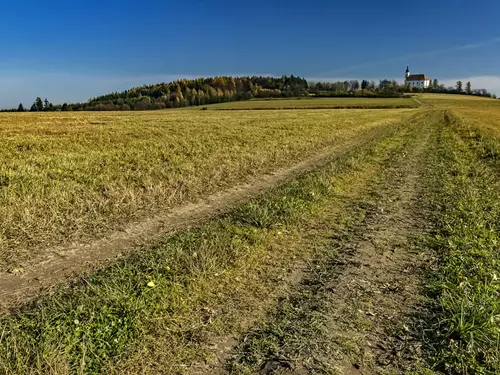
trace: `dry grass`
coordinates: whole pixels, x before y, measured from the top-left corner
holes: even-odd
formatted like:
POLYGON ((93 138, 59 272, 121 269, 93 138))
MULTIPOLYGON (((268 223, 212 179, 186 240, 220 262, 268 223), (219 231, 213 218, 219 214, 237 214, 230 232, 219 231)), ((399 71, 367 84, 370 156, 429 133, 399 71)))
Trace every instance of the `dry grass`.
POLYGON ((467 122, 472 125, 481 129, 481 132, 488 136, 492 136, 496 138, 500 138, 500 100, 462 95, 432 94, 426 94, 421 97, 426 102, 433 105, 438 108, 452 111, 467 122))
POLYGON ((290 165, 322 149, 359 135, 375 127, 405 120, 416 111, 399 109, 384 111, 361 111, 355 110, 319 111, 209 112, 196 110, 114 113, 79 113, 5 114, 0 115, 0 254, 0 270, 34 257, 44 248, 57 244, 80 240, 119 228, 121 224, 141 219, 172 206, 248 180, 252 176, 290 165))
POLYGON ((313 98, 263 99, 213 104, 204 106, 209 109, 288 109, 315 108, 319 109, 324 108, 402 108, 410 108, 418 107, 418 103, 408 98, 348 98, 313 98))
POLYGON ((140 373, 169 374, 185 373, 185 366, 200 361, 209 354, 207 346, 211 337, 246 331, 256 321, 263 318, 267 309, 271 309, 279 296, 288 292, 287 284, 299 281, 300 274, 292 277, 293 270, 319 251, 318 246, 327 244, 325 251, 331 252, 332 227, 338 216, 359 219, 363 213, 354 207, 366 207, 365 200, 378 199, 367 192, 368 187, 384 173, 384 166, 392 162, 405 142, 413 139, 411 129, 421 129, 416 119, 413 127, 400 123, 386 127, 380 127, 359 137, 367 139, 319 169, 308 173, 203 225, 177 234, 154 247, 143 251, 88 278, 40 299, 13 315, 0 319, 0 374, 136 374, 140 373), (316 215, 327 211, 332 215, 325 221, 316 215), (312 229, 322 236, 310 235, 312 229))

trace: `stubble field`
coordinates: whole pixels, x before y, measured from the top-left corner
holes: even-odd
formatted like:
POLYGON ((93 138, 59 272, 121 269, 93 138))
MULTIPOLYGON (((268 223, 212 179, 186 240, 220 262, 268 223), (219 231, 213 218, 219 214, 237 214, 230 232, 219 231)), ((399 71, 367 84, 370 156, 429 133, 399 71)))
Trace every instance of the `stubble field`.
MULTIPOLYGON (((220 111, 181 110, 140 113, 98 113, 0 116, 0 155, 5 183, 1 188, 3 268, 27 265, 18 275, 0 271, 0 302, 7 301, 0 322, 0 373, 11 374, 445 374, 500 373, 498 316, 500 219, 500 101, 461 96, 425 94, 419 98, 430 106, 416 109, 220 111), (20 297, 43 277, 37 262, 53 244, 93 240, 130 222, 142 223, 162 213, 245 183, 247 187, 238 187, 239 200, 231 200, 231 193, 208 203, 215 210, 212 216, 182 223, 174 233, 156 233, 154 243, 134 243, 135 251, 96 270, 57 281, 49 292, 44 289, 29 303, 9 298, 14 291, 20 297)), ((78 254, 61 252, 61 263, 79 259, 78 254)), ((197 202, 187 214, 208 208, 197 202)))
POLYGON ((289 166, 323 149, 349 140, 379 126, 384 126, 409 117, 412 112, 405 110, 396 110, 383 114, 374 111, 354 112, 344 111, 312 113, 301 111, 254 113, 204 113, 200 111, 173 111, 128 113, 8 114, 0 115, 0 218, 0 270, 21 266, 20 262, 28 260, 45 247, 81 240, 119 228, 120 224, 140 219, 183 202, 194 200, 222 189, 249 181, 254 176, 289 166))

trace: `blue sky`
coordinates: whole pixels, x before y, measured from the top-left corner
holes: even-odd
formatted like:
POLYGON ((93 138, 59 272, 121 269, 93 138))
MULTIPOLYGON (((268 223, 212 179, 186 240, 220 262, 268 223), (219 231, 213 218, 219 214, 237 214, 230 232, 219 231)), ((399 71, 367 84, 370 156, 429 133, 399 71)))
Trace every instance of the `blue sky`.
POLYGON ((500 2, 496 0, 445 0, 395 1, 352 0, 348 1, 312 0, 192 1, 147 0, 143 2, 123 0, 24 1, 16 2, 4 0, 0 6, 0 107, 16 106, 20 102, 30 105, 36 96, 46 97, 57 104, 66 101, 86 101, 89 97, 138 85, 187 77, 220 75, 293 74, 312 79, 402 79, 406 64, 415 73, 423 73, 446 83, 469 78, 475 87, 482 86, 500 95, 500 2))

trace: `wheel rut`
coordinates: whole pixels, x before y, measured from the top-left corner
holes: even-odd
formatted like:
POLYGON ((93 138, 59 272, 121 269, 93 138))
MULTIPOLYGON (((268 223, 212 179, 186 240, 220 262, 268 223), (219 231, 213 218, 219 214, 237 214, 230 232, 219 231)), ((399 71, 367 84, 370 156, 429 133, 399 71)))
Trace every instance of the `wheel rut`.
POLYGON ((420 361, 420 343, 412 338, 408 331, 410 317, 424 305, 424 299, 422 289, 422 271, 428 263, 427 256, 414 247, 413 238, 426 231, 425 216, 421 180, 424 174, 425 156, 431 137, 428 131, 410 147, 408 152, 401 155, 402 163, 391 171, 392 177, 388 190, 381 198, 378 204, 378 212, 368 218, 364 227, 358 234, 358 239, 354 242, 356 249, 353 256, 347 255, 346 261, 348 265, 338 277, 331 282, 332 293, 329 297, 334 307, 330 312, 328 325, 333 339, 346 344, 339 347, 333 368, 339 373, 363 374, 402 373, 420 361), (357 348, 346 351, 346 347, 357 348))
POLYGON ((424 207, 425 192, 421 180, 426 170, 427 152, 434 140, 433 121, 438 121, 437 116, 416 133, 389 168, 387 178, 371 190, 376 204, 367 210, 365 219, 345 233, 333 235, 330 253, 326 252, 312 264, 304 279, 284 302, 276 314, 269 317, 265 325, 250 331, 240 343, 232 349, 233 356, 219 373, 245 373, 249 370, 265 374, 291 374, 332 373, 360 375, 390 373, 403 373, 422 362, 420 350, 421 343, 409 332, 413 317, 425 303, 422 291, 422 271, 430 260, 414 246, 413 238, 426 231, 426 213, 424 207))

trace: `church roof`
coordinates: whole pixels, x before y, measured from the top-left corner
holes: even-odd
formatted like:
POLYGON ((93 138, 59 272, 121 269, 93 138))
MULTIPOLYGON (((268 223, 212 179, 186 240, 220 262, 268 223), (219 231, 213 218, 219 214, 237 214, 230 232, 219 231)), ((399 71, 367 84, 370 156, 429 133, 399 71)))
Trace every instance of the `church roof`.
POLYGON ((406 81, 414 81, 431 80, 424 74, 411 74, 413 75, 409 75, 407 79, 406 77, 406 81))

